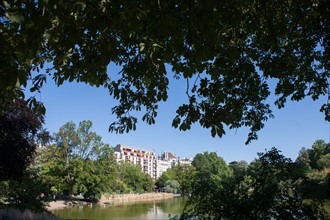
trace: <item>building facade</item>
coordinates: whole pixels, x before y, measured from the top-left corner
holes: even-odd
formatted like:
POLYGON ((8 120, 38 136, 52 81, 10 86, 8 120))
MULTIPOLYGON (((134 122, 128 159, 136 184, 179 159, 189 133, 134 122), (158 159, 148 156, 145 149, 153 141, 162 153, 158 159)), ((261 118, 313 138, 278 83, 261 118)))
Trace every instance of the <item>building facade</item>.
POLYGON ((118 144, 114 149, 115 157, 117 162, 129 162, 135 165, 140 166, 143 172, 149 175, 156 180, 157 176, 157 155, 152 151, 137 148, 120 144, 118 144))
POLYGON ((178 158, 173 154, 169 152, 164 152, 159 158, 154 151, 146 150, 129 146, 121 145, 123 144, 118 144, 114 149, 115 158, 117 162, 128 162, 140 167, 143 172, 149 175, 154 179, 158 179, 163 173, 169 169, 174 165, 181 164, 190 164, 192 159, 188 158, 182 159, 178 158))

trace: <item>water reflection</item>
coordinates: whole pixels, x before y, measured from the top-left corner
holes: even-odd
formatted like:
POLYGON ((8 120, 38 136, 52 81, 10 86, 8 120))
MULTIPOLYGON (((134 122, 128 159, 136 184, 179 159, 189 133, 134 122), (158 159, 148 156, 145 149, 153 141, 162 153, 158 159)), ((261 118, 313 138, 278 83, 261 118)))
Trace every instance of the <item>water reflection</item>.
POLYGON ((52 211, 55 215, 64 219, 96 220, 97 219, 122 220, 150 219, 154 219, 161 220, 159 219, 167 220, 171 217, 175 216, 181 212, 184 204, 184 200, 179 197, 159 201, 143 202, 145 203, 140 202, 132 204, 119 204, 100 206, 102 205, 96 205, 92 207, 84 206, 77 206, 69 208, 61 209, 52 211))

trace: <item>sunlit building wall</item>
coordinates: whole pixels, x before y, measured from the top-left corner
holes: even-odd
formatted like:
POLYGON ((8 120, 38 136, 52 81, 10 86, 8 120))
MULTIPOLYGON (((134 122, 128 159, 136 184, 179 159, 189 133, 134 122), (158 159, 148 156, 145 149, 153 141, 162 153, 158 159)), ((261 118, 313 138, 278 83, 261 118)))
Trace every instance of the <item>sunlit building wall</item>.
POLYGON ((118 144, 114 149, 115 157, 117 162, 128 162, 140 167, 143 172, 149 175, 154 179, 158 179, 162 174, 173 166, 178 164, 182 165, 187 164, 191 164, 192 158, 186 158, 182 159, 178 158, 173 154, 169 152, 163 152, 159 158, 154 151, 146 150, 134 147, 122 145, 123 144, 118 144))
POLYGON ((155 153, 155 152, 142 149, 129 146, 121 145, 123 144, 118 144, 114 149, 115 157, 117 162, 129 162, 135 165, 140 166, 143 172, 149 175, 156 180, 157 176, 157 157, 155 153))

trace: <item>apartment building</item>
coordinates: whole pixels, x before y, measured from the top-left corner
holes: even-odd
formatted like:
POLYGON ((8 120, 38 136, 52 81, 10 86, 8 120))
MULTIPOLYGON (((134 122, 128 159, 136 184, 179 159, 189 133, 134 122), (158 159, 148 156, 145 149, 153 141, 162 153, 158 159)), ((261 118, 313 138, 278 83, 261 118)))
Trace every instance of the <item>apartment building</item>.
POLYGON ((157 178, 157 155, 152 151, 137 148, 120 144, 118 144, 114 149, 115 157, 117 162, 129 162, 141 167, 142 171, 150 176, 155 179, 157 178))
POLYGON ((193 158, 178 158, 178 164, 181 165, 191 165, 193 158))
POLYGON ((169 152, 163 152, 159 158, 158 157, 157 164, 157 178, 159 178, 163 173, 169 169, 174 165, 177 164, 177 159, 175 155, 169 152))
POLYGON ((117 162, 129 162, 138 166, 141 167, 142 171, 150 176, 154 179, 158 179, 163 173, 169 169, 174 165, 181 164, 190 164, 192 159, 188 158, 182 159, 178 158, 173 154, 169 152, 163 152, 161 156, 157 158, 156 152, 152 151, 119 144, 114 148, 115 157, 117 162))

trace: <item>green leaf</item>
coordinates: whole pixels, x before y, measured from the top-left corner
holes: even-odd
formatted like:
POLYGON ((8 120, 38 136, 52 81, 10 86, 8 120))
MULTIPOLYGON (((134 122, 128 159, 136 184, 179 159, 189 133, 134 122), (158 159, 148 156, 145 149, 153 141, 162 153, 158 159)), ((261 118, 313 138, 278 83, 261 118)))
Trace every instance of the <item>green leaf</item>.
POLYGON ((24 21, 24 17, 23 15, 18 13, 19 12, 15 12, 13 13, 8 13, 8 18, 9 18, 11 22, 15 23, 19 23, 20 24, 24 21))
POLYGON ((145 44, 144 43, 140 43, 139 45, 140 49, 140 53, 141 51, 142 53, 145 48, 145 44))

